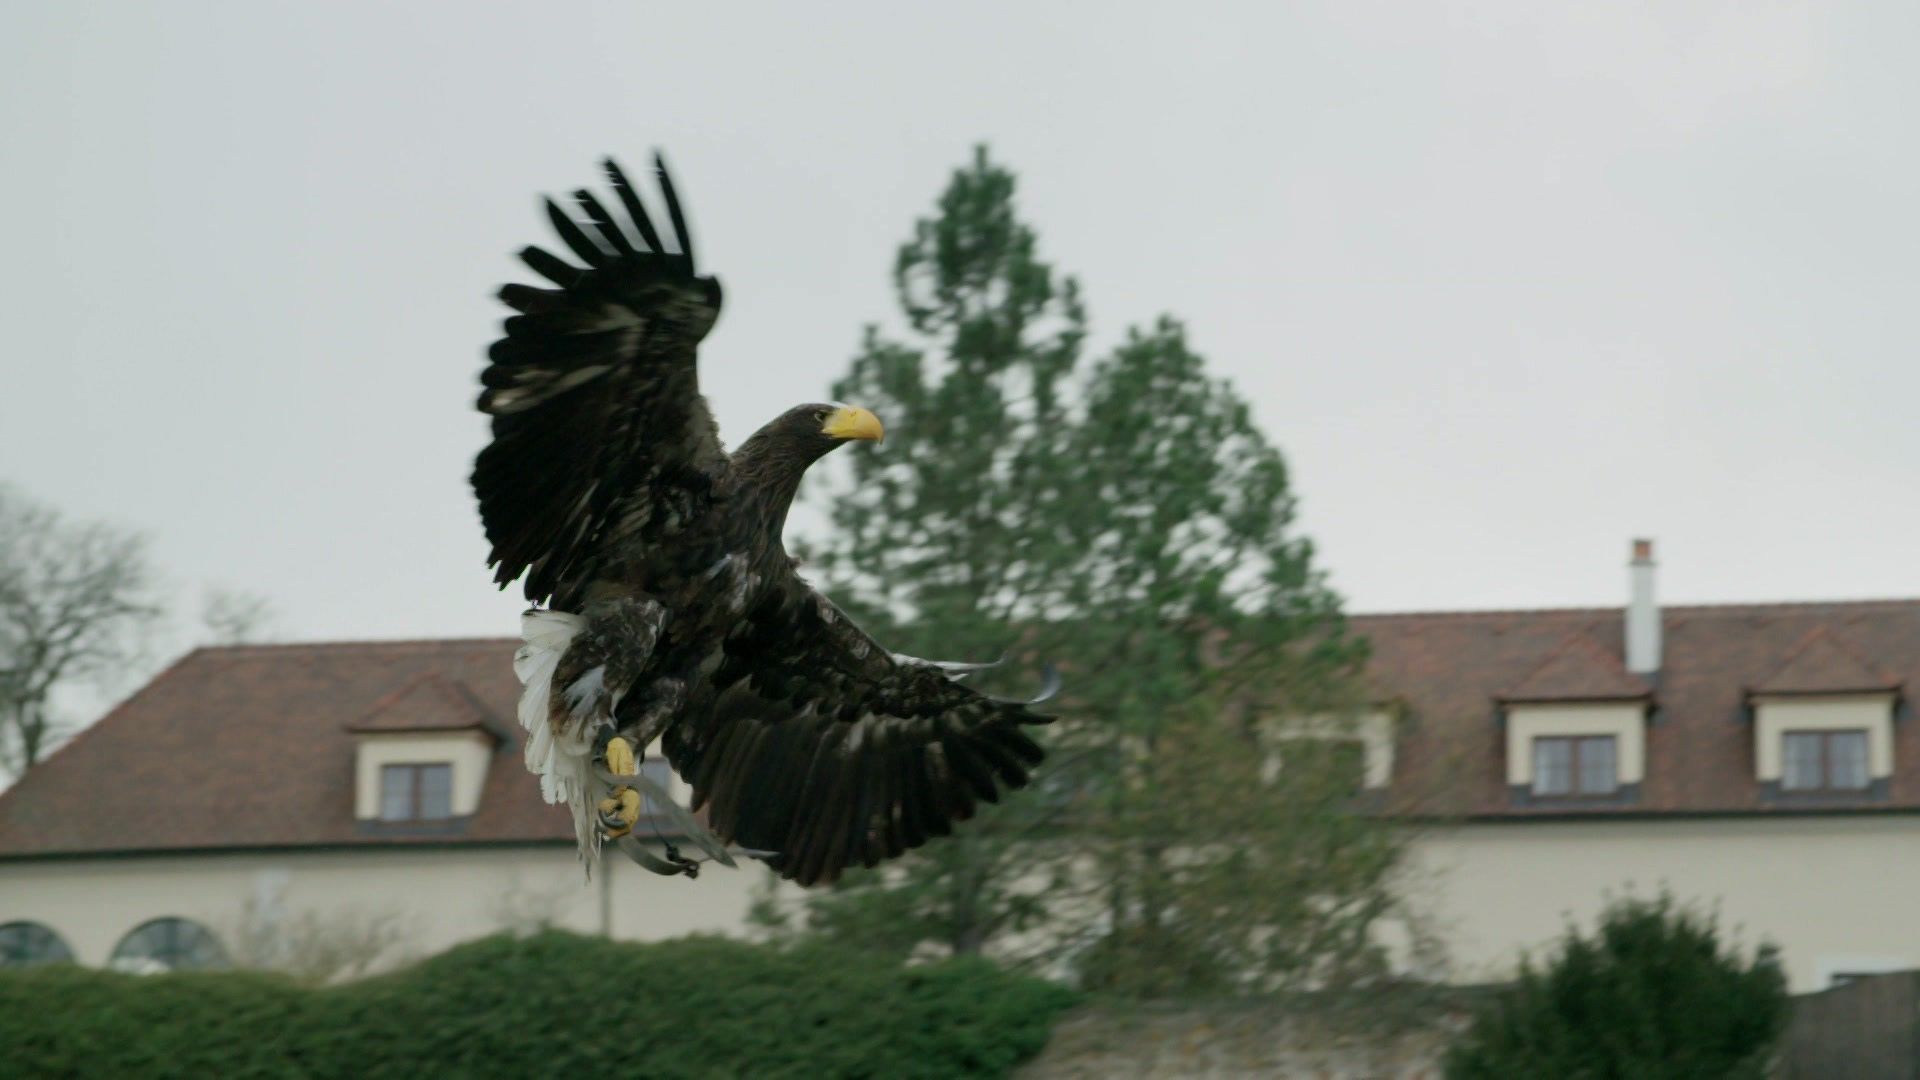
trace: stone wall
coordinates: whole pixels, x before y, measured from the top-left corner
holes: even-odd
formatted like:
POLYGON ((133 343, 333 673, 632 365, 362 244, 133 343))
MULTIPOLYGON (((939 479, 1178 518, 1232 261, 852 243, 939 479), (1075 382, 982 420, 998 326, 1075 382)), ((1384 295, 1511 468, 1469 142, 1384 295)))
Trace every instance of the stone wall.
POLYGON ((1107 1078, 1170 1078, 1297 1077, 1319 1080, 1439 1080, 1439 1062, 1449 1037, 1465 1023, 1466 1011, 1449 1007, 1383 1030, 1349 1020, 1288 1014, 1276 1008, 1237 1004, 1194 1008, 1086 1008, 1062 1021, 1042 1055, 1018 1073, 1020 1080, 1103 1080, 1107 1078))

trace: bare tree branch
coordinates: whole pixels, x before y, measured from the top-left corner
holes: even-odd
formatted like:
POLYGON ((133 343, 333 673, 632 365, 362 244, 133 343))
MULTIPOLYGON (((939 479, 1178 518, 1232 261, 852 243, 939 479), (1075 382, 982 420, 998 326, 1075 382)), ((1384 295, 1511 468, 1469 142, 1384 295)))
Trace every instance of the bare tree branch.
POLYGON ((207 590, 203 597, 201 619, 208 644, 216 645, 253 644, 272 640, 275 636, 276 613, 272 602, 263 596, 240 590, 215 587, 207 590))
POLYGON ((162 615, 144 537, 99 523, 69 523, 51 508, 0 487, 0 767, 17 777, 41 760, 65 730, 50 706, 57 689, 113 681, 141 658, 153 625, 162 615))

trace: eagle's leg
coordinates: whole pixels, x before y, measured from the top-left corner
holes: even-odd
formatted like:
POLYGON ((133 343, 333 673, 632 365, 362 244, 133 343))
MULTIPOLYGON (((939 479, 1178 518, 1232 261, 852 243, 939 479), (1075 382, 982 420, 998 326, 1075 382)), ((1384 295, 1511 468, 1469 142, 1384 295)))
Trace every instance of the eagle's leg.
POLYGON ((657 678, 646 688, 627 695, 620 703, 615 712, 616 735, 634 748, 643 749, 658 740, 683 706, 686 696, 686 681, 678 677, 657 678))
MULTIPOLYGON (((609 796, 597 804, 600 823, 609 839, 627 835, 639 818, 642 806, 642 797, 634 787, 621 786, 613 789, 609 796)), ((615 736, 608 740, 601 754, 607 771, 620 776, 632 776, 638 773, 638 761, 634 746, 626 739, 615 736)))
MULTIPOLYGON (((590 708, 599 715, 596 758, 603 772, 619 777, 637 774, 639 751, 647 742, 617 737, 613 716, 651 661, 669 612, 657 599, 642 595, 615 595, 590 601, 582 610, 587 625, 582 637, 566 656, 571 668, 555 675, 566 679, 568 698, 575 716, 590 708)), ((608 838, 618 838, 629 833, 641 815, 644 799, 633 787, 616 783, 595 803, 602 830, 608 838)))
MULTIPOLYGON (((685 684, 681 679, 659 679, 644 692, 628 695, 618 713, 635 714, 631 720, 621 720, 617 733, 609 731, 601 755, 606 771, 617 776, 636 776, 642 750, 657 740, 678 710, 685 697, 685 684)), ((641 793, 631 786, 619 785, 598 806, 601 825, 610 839, 627 834, 638 820, 644 803, 641 793)))

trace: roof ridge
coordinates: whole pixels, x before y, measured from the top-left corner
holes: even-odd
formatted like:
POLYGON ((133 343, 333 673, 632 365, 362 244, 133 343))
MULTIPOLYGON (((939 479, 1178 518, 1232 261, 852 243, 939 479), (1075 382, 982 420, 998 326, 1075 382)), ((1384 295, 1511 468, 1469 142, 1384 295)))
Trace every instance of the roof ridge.
POLYGON ((1664 610, 1679 611, 1731 612, 1757 610, 1798 610, 1820 608, 1892 608, 1909 607, 1920 608, 1920 597, 1892 597, 1886 598, 1806 600, 1787 600, 1743 602, 1709 603, 1669 606, 1664 610))
POLYGON ((522 639, 508 636, 383 639, 361 639, 256 643, 196 647, 192 652, 217 655, 238 656, 266 653, 301 651, 341 651, 358 649, 443 648, 452 646, 517 645, 522 639))
MULTIPOLYGON (((490 644, 519 644, 520 637, 509 635, 474 635, 445 637, 373 638, 249 643, 198 646, 190 651, 229 656, 286 651, 409 648, 430 648, 490 644)), ((1413 618, 1479 618, 1525 615, 1548 616, 1583 616, 1620 614, 1625 605, 1564 606, 1412 609, 1347 612, 1347 618, 1372 621, 1413 618)), ((1780 609, 1920 607, 1920 596, 1908 597, 1712 602, 1662 605, 1662 613, 1731 612, 1780 609)))
POLYGON ((1462 619, 1522 615, 1600 615, 1621 611, 1620 607, 1575 607, 1547 608, 1436 609, 1371 612, 1348 612, 1348 620, 1376 620, 1422 618, 1457 618, 1462 619))
MULTIPOLYGON (((1897 597, 1891 598, 1712 602, 1662 605, 1662 613, 1729 613, 1826 608, 1920 608, 1920 597, 1897 597)), ((1347 612, 1348 620, 1365 620, 1457 618, 1463 619, 1528 615, 1547 616, 1609 615, 1623 613, 1625 605, 1608 606, 1459 609, 1423 609, 1347 612)))

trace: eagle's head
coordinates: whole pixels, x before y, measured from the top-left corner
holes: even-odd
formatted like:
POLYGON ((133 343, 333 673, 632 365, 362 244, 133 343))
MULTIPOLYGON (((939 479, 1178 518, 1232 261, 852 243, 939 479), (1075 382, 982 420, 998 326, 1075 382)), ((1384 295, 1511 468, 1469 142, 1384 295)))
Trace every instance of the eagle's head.
POLYGON ((764 507, 766 528, 778 537, 803 474, 822 457, 848 441, 879 441, 884 433, 880 420, 868 409, 837 403, 815 403, 793 407, 761 428, 733 453, 730 471, 742 488, 764 507))
POLYGON ((789 410, 769 426, 781 436, 781 440, 812 461, 845 443, 855 441, 880 441, 885 432, 880 420, 868 409, 840 403, 814 403, 798 406, 789 410))

